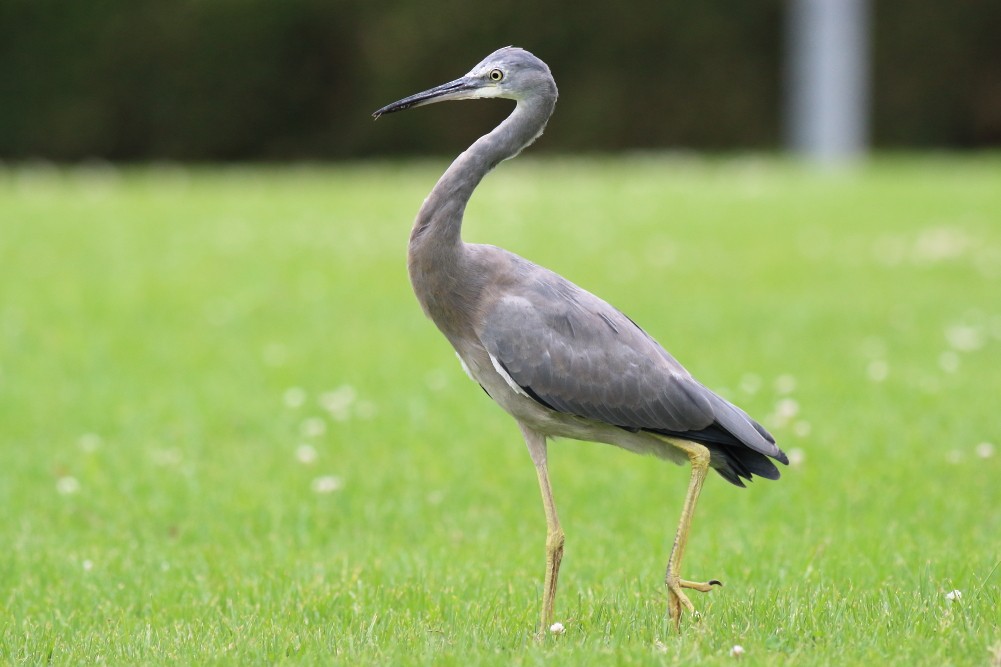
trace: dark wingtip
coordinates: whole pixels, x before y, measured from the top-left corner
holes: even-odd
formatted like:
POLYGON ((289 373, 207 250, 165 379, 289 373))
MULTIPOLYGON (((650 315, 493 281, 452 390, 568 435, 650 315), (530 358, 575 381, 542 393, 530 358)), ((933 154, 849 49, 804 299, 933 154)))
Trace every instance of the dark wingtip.
MULTIPOLYGON (((746 485, 737 472, 736 472, 729 467, 715 467, 717 473, 730 483, 741 488, 746 488, 746 485)), ((746 479, 750 480, 749 475, 746 479)))

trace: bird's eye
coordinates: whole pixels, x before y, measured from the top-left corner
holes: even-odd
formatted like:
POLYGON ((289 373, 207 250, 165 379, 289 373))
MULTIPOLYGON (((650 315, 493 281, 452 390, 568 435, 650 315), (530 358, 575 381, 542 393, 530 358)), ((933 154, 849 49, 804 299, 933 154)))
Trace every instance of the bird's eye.
POLYGON ((494 69, 489 72, 488 76, 492 81, 497 82, 501 81, 504 77, 504 73, 499 69, 494 69))

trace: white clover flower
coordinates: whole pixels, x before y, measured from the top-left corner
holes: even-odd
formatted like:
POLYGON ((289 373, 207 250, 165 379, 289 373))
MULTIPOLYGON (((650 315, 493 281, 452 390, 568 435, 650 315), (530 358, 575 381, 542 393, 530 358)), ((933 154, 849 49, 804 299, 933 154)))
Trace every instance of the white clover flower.
POLYGON ((102 443, 102 440, 100 436, 94 433, 86 433, 81 435, 78 441, 78 445, 81 450, 87 453, 92 453, 98 449, 102 443))
POLYGON ((94 565, 91 560, 87 559, 87 560, 82 561, 81 565, 83 570, 86 572, 89 572, 93 570, 94 565))
POLYGON ((315 493, 322 494, 328 494, 341 489, 343 485, 341 478, 333 475, 325 475, 314 479, 311 484, 311 488, 315 493))
POLYGON ((773 411, 766 420, 776 428, 783 428, 799 413, 799 404, 794 398, 786 397, 778 400, 773 411))
POLYGON ((326 422, 322 419, 317 417, 313 417, 304 420, 300 426, 300 432, 305 437, 318 437, 323 435, 326 431, 326 422))
POLYGON ((866 372, 869 380, 876 383, 885 381, 889 374, 889 365, 884 359, 876 359, 869 362, 866 372))
POLYGON ((945 372, 950 373, 954 373, 958 371, 960 363, 959 355, 954 350, 948 350, 941 353, 939 357, 939 367, 945 372))
POLYGON ((301 407, 305 403, 307 396, 306 391, 300 387, 290 387, 284 392, 283 397, 284 404, 288 407, 294 409, 301 407))
POLYGON ((307 465, 313 463, 317 458, 317 451, 313 446, 304 443, 299 445, 296 449, 295 454, 296 459, 301 463, 307 465))
POLYGON ((960 600, 962 597, 962 592, 959 590, 952 590, 946 594, 947 601, 952 602, 960 600))
POLYGON ((795 390, 797 384, 795 377, 789 374, 784 374, 777 377, 774 383, 775 391, 780 394, 788 394, 795 390))
POLYGON ((985 330, 981 327, 963 324, 955 324, 946 328, 945 332, 945 336, 951 348, 958 351, 968 352, 980 349, 984 344, 986 336, 985 330))
POLYGON ((288 356, 288 352, 286 346, 280 343, 268 343, 262 350, 261 355, 265 364, 272 367, 278 367, 282 366, 286 363, 288 356))
POLYGON ((75 477, 67 475, 59 477, 56 483, 56 490, 61 495, 70 495, 76 493, 80 490, 80 483, 75 477))
POLYGON ((321 394, 318 400, 321 407, 327 411, 334 420, 341 421, 346 421, 350 416, 350 409, 357 397, 357 392, 351 385, 343 385, 337 389, 321 394))
POLYGON ((806 455, 804 450, 800 448, 792 448, 787 453, 790 466, 797 466, 802 465, 805 461, 806 455))
POLYGON ((177 448, 167 448, 165 449, 157 449, 150 452, 150 458, 155 465, 165 467, 172 467, 180 465, 183 459, 182 452, 177 448))
POLYGON ((975 452, 978 457, 984 459, 990 458, 994 455, 995 451, 994 445, 989 442, 981 442, 975 448, 975 452))
POLYGON ((787 421, 798 414, 799 408, 799 404, 795 399, 789 398, 785 398, 778 401, 775 408, 776 415, 782 419, 787 421))
POLYGON ((556 622, 551 625, 549 630, 553 634, 560 635, 565 633, 565 628, 563 624, 559 622, 556 622))
POLYGON ((745 654, 745 649, 741 645, 737 644, 730 649, 729 655, 735 658, 739 658, 745 654))

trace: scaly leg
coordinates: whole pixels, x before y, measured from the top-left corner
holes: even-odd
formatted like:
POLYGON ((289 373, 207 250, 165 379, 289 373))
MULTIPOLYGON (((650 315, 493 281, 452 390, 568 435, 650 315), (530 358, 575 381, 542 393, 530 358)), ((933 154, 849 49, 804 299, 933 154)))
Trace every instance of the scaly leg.
POLYGON ((542 637, 553 622, 554 606, 560 564, 562 559, 565 536, 559 522, 548 475, 546 437, 519 423, 537 473, 543 502, 547 525, 546 556, 546 568, 539 634, 542 637))
POLYGON ((696 443, 671 439, 671 444, 683 450, 689 457, 692 468, 691 476, 676 535, 666 571, 665 580, 669 595, 668 610, 676 629, 680 632, 680 620, 683 607, 690 612, 695 612, 694 606, 681 589, 686 588, 706 592, 712 591, 712 586, 722 584, 716 579, 705 583, 688 581, 681 579, 679 573, 696 504, 709 468, 710 454, 708 448, 696 443))

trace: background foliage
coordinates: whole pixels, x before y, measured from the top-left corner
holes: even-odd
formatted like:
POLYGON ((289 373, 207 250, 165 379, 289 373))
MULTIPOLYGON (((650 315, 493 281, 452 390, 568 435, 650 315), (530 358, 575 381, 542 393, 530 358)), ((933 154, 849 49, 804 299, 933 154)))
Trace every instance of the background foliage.
MULTIPOLYGON (((461 74, 496 47, 513 43, 534 51, 552 66, 563 94, 557 118, 540 149, 566 151, 671 147, 706 149, 775 147, 781 142, 783 1, 706 0, 698 3, 637 0, 614 8, 596 0, 583 0, 570 6, 552 0, 476 3, 441 0, 376 3, 360 0, 99 0, 67 3, 55 0, 0 0, 0 154, 3 158, 220 160, 357 157, 400 151, 455 151, 492 118, 504 113, 506 105, 484 104, 433 114, 417 114, 376 129, 368 114, 382 104, 461 74)), ((877 146, 974 147, 1001 143, 1001 3, 984 0, 882 0, 874 3, 873 134, 877 146)))

